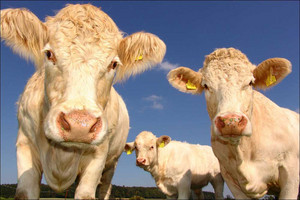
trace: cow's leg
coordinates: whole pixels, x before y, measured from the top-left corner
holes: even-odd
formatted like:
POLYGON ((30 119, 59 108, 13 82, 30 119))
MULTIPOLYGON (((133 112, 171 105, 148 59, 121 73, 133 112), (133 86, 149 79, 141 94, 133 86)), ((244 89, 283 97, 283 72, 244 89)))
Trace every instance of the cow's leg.
POLYGON ((200 189, 194 189, 192 192, 193 199, 205 200, 203 199, 205 199, 204 194, 202 190, 202 188, 198 188, 200 189))
POLYGON ((112 186, 111 183, 114 173, 115 169, 117 165, 117 160, 113 165, 112 167, 105 171, 102 175, 100 186, 99 193, 99 198, 102 199, 109 199, 110 193, 111 195, 111 190, 112 186))
POLYGON ((16 190, 15 199, 38 199, 40 194, 40 184, 42 172, 42 169, 38 153, 34 146, 24 134, 20 129, 19 131, 16 145, 17 151, 16 150, 17 156, 18 179, 17 189, 16 190))
POLYGON ((215 199, 223 199, 223 194, 224 184, 224 180, 220 172, 219 174, 214 177, 211 181, 211 183, 214 189, 215 193, 215 199))
POLYGON ((178 189, 178 199, 189 199, 189 198, 191 194, 191 188, 190 190, 191 184, 191 172, 189 171, 182 177, 181 181, 180 179, 177 187, 178 189))
POLYGON ((86 163, 80 175, 80 178, 79 183, 76 189, 74 199, 95 199, 95 195, 97 186, 98 185, 102 175, 103 170, 105 166, 107 155, 108 150, 108 146, 107 142, 102 144, 99 146, 94 154, 85 155, 85 156, 82 161, 82 163, 86 163))
POLYGON ((280 167, 279 172, 279 183, 281 190, 279 197, 279 199, 283 199, 281 200, 288 199, 297 199, 299 187, 299 161, 295 159, 294 161, 288 162, 287 161, 286 166, 282 167, 280 167))

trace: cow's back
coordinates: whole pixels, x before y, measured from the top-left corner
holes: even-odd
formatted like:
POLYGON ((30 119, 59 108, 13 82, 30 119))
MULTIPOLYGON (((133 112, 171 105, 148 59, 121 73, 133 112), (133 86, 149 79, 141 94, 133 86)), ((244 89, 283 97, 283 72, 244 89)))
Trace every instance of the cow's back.
POLYGON ((192 185, 197 185, 202 186, 207 184, 210 180, 213 177, 220 172, 218 160, 214 155, 212 150, 210 146, 194 145, 183 142, 171 141, 167 146, 159 150, 159 168, 164 171, 166 177, 174 177, 181 178, 186 172, 190 170, 192 175, 192 185))

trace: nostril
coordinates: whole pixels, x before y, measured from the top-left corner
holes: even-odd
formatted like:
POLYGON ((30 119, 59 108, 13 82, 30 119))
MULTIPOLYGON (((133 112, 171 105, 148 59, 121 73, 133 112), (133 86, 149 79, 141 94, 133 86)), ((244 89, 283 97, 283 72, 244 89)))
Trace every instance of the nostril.
POLYGON ((238 126, 243 127, 247 125, 247 120, 243 115, 242 117, 239 121, 238 126))
POLYGON ((97 120, 94 125, 90 128, 89 132, 91 133, 96 132, 97 129, 102 126, 102 122, 100 117, 98 118, 97 119, 97 120))
POLYGON ((216 121, 215 122, 218 128, 224 128, 225 126, 225 121, 224 123, 225 120, 221 117, 217 117, 216 121))
POLYGON ((71 127, 69 123, 65 118, 65 113, 61 112, 59 116, 59 122, 61 126, 61 127, 63 130, 70 131, 71 129, 71 127))

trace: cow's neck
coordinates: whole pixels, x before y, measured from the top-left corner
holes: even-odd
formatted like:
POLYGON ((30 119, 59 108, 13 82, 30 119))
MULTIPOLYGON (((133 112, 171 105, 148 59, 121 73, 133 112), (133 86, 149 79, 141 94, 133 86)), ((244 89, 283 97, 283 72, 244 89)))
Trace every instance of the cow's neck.
POLYGON ((148 170, 157 183, 159 182, 160 173, 159 172, 159 151, 157 148, 156 160, 153 162, 151 164, 148 169, 148 170))

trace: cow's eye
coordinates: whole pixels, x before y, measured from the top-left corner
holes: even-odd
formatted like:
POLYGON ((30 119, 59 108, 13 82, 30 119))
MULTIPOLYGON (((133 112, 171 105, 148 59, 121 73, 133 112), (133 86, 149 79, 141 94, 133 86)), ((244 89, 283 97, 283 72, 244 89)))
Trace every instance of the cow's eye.
POLYGON ((50 60, 54 57, 54 56, 53 52, 51 50, 47 50, 46 49, 45 54, 49 61, 50 60))
POLYGON ((115 69, 117 66, 118 64, 115 60, 112 64, 112 69, 115 69))
POLYGON ((116 61, 112 61, 109 66, 109 70, 112 69, 114 70, 118 65, 118 62, 116 61))
POLYGON ((45 56, 46 56, 48 60, 53 62, 54 65, 56 61, 56 58, 54 54, 51 50, 46 50, 45 52, 45 56))
POLYGON ((154 146, 152 146, 151 145, 150 150, 153 150, 154 148, 154 146))
POLYGON ((204 84, 204 88, 207 90, 209 90, 209 89, 207 85, 208 84, 204 84))

